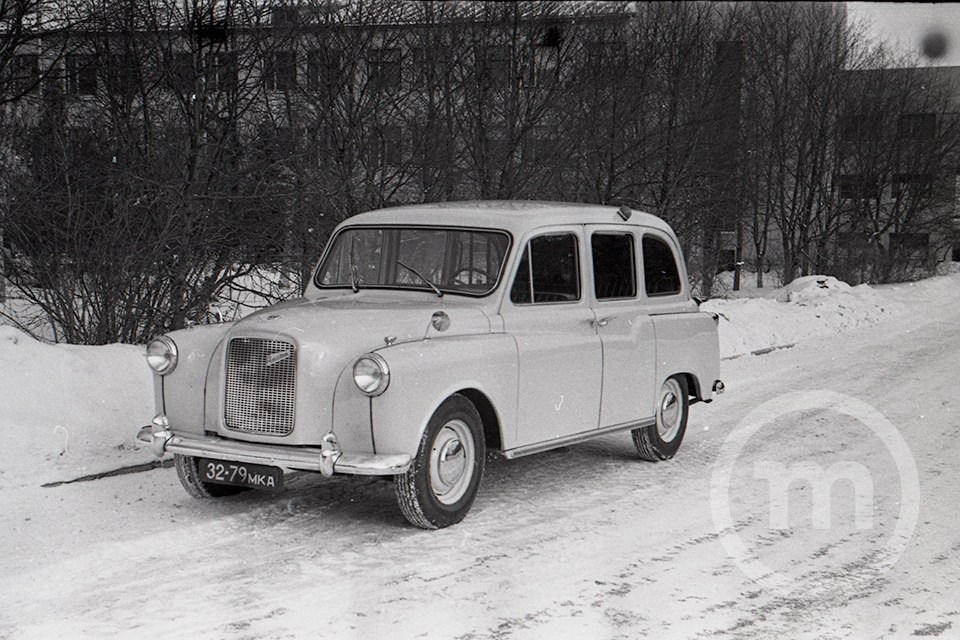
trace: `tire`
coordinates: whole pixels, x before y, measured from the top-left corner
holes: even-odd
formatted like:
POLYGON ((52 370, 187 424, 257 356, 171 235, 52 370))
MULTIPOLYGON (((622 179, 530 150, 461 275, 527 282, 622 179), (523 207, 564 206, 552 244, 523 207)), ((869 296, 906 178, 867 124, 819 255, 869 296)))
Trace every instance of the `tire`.
POLYGON ((632 438, 640 458, 649 461, 655 462, 672 458, 678 450, 684 437, 689 411, 689 391, 686 379, 680 375, 666 380, 661 387, 656 407, 656 424, 632 430, 632 438))
POLYGON ((405 518, 414 526, 425 529, 437 529, 453 525, 464 518, 475 500, 482 479, 485 455, 485 442, 481 418, 474 405, 462 395, 453 395, 441 404, 430 419, 419 444, 417 454, 408 472, 395 476, 395 487, 398 504, 405 518))
POLYGON ((201 479, 197 457, 174 454, 175 466, 180 480, 188 494, 195 498, 202 499, 224 497, 234 495, 248 490, 247 488, 206 482, 201 479))

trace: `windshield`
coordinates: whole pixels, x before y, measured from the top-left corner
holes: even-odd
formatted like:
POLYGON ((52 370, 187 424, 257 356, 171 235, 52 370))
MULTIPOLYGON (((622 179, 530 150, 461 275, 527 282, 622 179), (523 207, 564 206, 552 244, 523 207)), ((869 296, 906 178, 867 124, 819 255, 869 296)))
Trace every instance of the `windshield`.
POLYGON ((318 287, 423 289, 433 291, 435 286, 439 292, 478 296, 486 295, 496 287, 510 242, 507 232, 491 230, 416 227, 356 227, 343 229, 336 237, 316 275, 315 282, 318 287))

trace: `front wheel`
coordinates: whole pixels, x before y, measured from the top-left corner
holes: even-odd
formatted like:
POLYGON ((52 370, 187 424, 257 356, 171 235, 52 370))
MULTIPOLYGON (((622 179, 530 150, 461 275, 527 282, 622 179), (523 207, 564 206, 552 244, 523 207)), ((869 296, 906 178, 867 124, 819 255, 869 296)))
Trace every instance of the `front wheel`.
POLYGON ((688 386, 685 377, 679 376, 667 379, 661 387, 656 412, 656 423, 650 426, 632 430, 632 438, 639 455, 642 459, 655 462, 672 458, 680 447, 685 431, 688 416, 689 404, 688 386))
POLYGON ((201 475, 197 458, 179 454, 174 454, 174 460, 179 479, 186 490, 192 497, 202 499, 224 497, 237 494, 249 490, 245 487, 217 484, 203 481, 201 475))
POLYGON ((398 504, 406 519, 415 526, 426 529, 436 529, 453 525, 464 518, 474 502, 482 478, 485 453, 484 435, 480 416, 472 403, 461 395, 453 395, 442 403, 431 418, 423 435, 415 458, 408 472, 397 476, 395 485, 398 504))

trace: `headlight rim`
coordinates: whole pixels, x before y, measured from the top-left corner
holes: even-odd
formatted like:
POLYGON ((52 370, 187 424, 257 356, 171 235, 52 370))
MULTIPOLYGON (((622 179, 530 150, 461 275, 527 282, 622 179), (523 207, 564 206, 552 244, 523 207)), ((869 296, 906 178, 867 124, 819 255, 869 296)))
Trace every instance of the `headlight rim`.
POLYGON ((371 351, 361 356, 356 359, 352 368, 352 372, 355 385, 361 393, 370 397, 375 397, 380 395, 386 391, 390 383, 390 369, 385 359, 380 355, 371 351), (380 372, 380 382, 374 389, 368 389, 361 385, 358 379, 357 368, 364 360, 373 362, 380 372))
POLYGON ((163 376, 168 375, 176 369, 178 362, 178 349, 176 343, 169 337, 165 335, 161 335, 151 340, 147 346, 147 359, 148 365, 154 373, 163 376), (166 348, 167 354, 167 365, 159 368, 155 367, 150 358, 150 347, 156 343, 160 343, 166 348))

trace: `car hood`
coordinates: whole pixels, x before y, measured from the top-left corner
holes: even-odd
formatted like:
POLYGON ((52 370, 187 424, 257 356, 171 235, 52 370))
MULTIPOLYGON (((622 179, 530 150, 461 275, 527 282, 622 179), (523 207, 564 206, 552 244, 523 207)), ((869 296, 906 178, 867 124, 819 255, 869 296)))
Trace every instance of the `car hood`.
POLYGON ((291 339, 300 346, 302 352, 322 359, 339 354, 352 358, 366 351, 372 351, 389 345, 425 339, 490 333, 490 320, 474 301, 460 301, 423 295, 361 290, 355 294, 316 298, 299 298, 281 303, 259 311, 237 322, 228 333, 227 338, 241 336, 291 339), (441 333, 431 325, 431 319, 438 312, 446 313, 450 325, 441 333))

